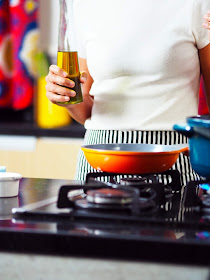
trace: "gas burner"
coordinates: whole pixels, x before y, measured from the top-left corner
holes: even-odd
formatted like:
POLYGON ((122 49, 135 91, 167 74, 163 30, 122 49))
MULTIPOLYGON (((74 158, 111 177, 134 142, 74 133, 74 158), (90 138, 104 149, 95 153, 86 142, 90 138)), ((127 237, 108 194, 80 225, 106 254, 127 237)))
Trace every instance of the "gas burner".
POLYGON ((121 178, 120 180, 120 184, 123 185, 131 185, 131 186, 143 184, 147 183, 147 178, 145 177, 129 177, 127 178, 121 178))
MULTIPOLYGON (((137 187, 141 190, 141 194, 150 194, 151 196, 151 192, 154 193, 154 191, 152 188, 154 183, 158 184, 158 177, 155 175, 150 175, 146 177, 128 177, 120 179, 120 185, 124 185, 133 187, 137 187)), ((173 196, 173 192, 171 187, 167 185, 162 185, 160 186, 164 189, 165 197, 167 200, 171 198, 173 196)))
POLYGON ((60 190, 57 204, 58 208, 71 208, 76 210, 95 211, 109 211, 113 212, 126 211, 127 213, 138 214, 141 212, 150 211, 156 211, 159 206, 157 202, 157 194, 154 189, 139 189, 134 187, 130 187, 118 185, 114 185, 110 186, 110 183, 102 183, 97 182, 96 184, 88 184, 83 187, 84 196, 76 199, 72 195, 70 200, 67 192, 71 192, 80 187, 73 188, 73 186, 62 186, 60 190))
MULTIPOLYGON (((139 191, 137 188, 129 188, 124 186, 114 185, 111 187, 109 186, 96 189, 92 189, 91 187, 85 191, 86 197, 82 199, 75 200, 74 204, 77 209, 85 209, 91 211, 95 210, 100 211, 98 210, 115 211, 126 211, 136 213, 140 211, 147 211, 152 208, 155 208, 156 205, 154 201, 156 194, 152 189, 150 192, 139 191)), ((104 182, 102 186, 106 184, 104 184, 104 182)))
POLYGON ((141 192, 141 195, 144 194, 152 196, 155 190, 156 195, 156 199, 155 197, 156 204, 161 205, 165 204, 166 201, 170 201, 175 193, 180 192, 181 189, 180 174, 177 170, 169 170, 163 173, 153 174, 119 174, 102 172, 92 173, 87 174, 86 179, 86 183, 92 183, 96 182, 105 181, 110 185, 117 184, 121 186, 125 186, 138 188, 141 192))
POLYGON ((58 208, 68 208, 84 210, 89 211, 127 211, 131 213, 136 214, 142 211, 147 211, 158 208, 158 204, 156 202, 156 198, 157 194, 154 189, 140 189, 133 187, 128 186, 114 185, 114 183, 111 187, 109 183, 96 182, 95 184, 87 184, 83 186, 84 196, 77 199, 73 196, 69 199, 68 193, 82 187, 80 186, 62 186, 60 190, 57 204, 58 208))
POLYGON ((192 215, 195 213, 200 213, 203 220, 208 221, 209 224, 210 218, 210 179, 206 179, 208 180, 204 180, 192 181, 188 183, 185 189, 184 198, 184 206, 187 211, 187 215, 192 215))
POLYGON ((102 204, 120 204, 122 205, 127 204, 131 204, 133 201, 133 190, 125 190, 118 188, 102 188, 104 189, 92 190, 87 191, 86 196, 87 194, 86 199, 89 203, 102 204))
POLYGON ((198 196, 200 200, 200 207, 201 211, 205 213, 207 216, 208 214, 209 220, 210 218, 210 187, 210 182, 204 182, 206 183, 199 184, 198 196))
POLYGON ((96 173, 88 173, 85 184, 82 187, 84 193, 83 197, 77 198, 73 196, 69 197, 68 192, 78 189, 81 189, 81 186, 62 186, 60 190, 57 205, 58 208, 69 208, 78 211, 83 211, 95 213, 102 211, 105 216, 105 211, 110 215, 116 213, 125 213, 129 215, 139 215, 147 213, 151 214, 158 211, 156 210, 170 209, 171 205, 170 204, 175 192, 180 191, 181 187, 180 182, 180 177, 179 173, 170 171, 163 174, 138 174, 134 175, 128 174, 121 175, 117 174, 100 172, 96 173), (166 185, 158 180, 160 176, 169 176, 170 180, 170 183, 166 185), (116 180, 121 176, 120 180, 116 180))

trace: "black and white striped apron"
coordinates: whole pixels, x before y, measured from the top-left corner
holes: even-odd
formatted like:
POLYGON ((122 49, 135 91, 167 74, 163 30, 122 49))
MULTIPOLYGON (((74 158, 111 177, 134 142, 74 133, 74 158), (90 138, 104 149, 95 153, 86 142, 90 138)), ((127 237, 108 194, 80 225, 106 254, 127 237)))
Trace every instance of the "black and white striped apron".
MULTIPOLYGON (((154 144, 163 144, 168 145, 179 144, 183 144, 188 143, 188 138, 185 136, 175 131, 128 131, 106 130, 87 130, 85 136, 84 141, 84 145, 96 144, 119 143, 131 143, 154 144)), ((190 163, 189 158, 181 153, 175 164, 172 167, 172 169, 176 169, 180 172, 181 176, 181 181, 182 185, 191 180, 198 180, 199 177, 193 170, 190 163)), ((90 172, 97 172, 97 170, 93 169, 87 161, 82 150, 79 153, 78 158, 76 174, 76 179, 79 180, 85 181, 86 174, 90 172)))

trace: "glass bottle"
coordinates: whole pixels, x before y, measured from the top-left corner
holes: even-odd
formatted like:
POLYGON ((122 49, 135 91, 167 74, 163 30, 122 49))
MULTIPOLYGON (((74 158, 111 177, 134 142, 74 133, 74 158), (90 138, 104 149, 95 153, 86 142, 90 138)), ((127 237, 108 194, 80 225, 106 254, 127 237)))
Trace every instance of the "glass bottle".
POLYGON ((83 99, 80 81, 80 74, 78 58, 78 54, 76 48, 76 43, 74 39, 74 34, 73 25, 70 23, 73 22, 73 18, 72 5, 71 5, 73 1, 67 0, 59 0, 60 8, 60 15, 58 35, 58 46, 57 61, 57 65, 68 73, 68 78, 75 82, 75 88, 71 88, 76 92, 76 96, 70 98, 70 100, 61 104, 75 104, 79 103, 83 101, 83 99))

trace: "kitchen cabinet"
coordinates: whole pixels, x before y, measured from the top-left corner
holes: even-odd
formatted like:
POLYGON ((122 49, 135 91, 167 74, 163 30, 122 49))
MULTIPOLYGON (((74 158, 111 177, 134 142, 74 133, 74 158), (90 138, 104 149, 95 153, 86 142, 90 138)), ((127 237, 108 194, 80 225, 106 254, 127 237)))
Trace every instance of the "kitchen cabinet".
MULTIPOLYGON (((6 142, 11 142, 11 147, 7 146, 4 150, 1 144, 0 149, 0 165, 4 165, 7 167, 7 171, 12 172, 16 172, 21 173, 24 177, 41 178, 54 178, 73 179, 75 174, 76 168, 77 155, 79 151, 82 144, 83 139, 77 139, 53 138, 47 137, 43 138, 39 138, 27 136, 24 137, 24 141, 20 138, 11 136, 3 137, 6 142), (33 142, 29 148, 23 145, 28 142, 33 142)), ((1 135, 0 140, 1 142, 1 135)))
POLYGON ((32 124, 16 124, 0 124, 0 165, 6 166, 8 172, 16 172, 20 173, 25 177, 37 178, 70 179, 74 179, 74 175, 76 170, 77 155, 83 142, 84 130, 83 126, 76 123, 71 124, 70 126, 52 129, 41 129, 32 124))

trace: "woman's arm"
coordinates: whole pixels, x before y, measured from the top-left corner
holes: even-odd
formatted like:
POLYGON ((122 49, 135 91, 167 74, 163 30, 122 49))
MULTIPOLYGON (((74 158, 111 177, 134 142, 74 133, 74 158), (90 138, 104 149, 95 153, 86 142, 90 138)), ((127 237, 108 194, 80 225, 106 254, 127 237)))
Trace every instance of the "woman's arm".
MULTIPOLYGON (((210 113, 210 44, 209 44, 204 48, 199 50, 200 63, 201 71, 203 78, 205 86, 206 94, 206 98, 209 111, 210 113)), ((204 15, 204 18, 203 27, 209 30, 209 43, 210 41, 210 10, 208 13, 204 15)))
POLYGON ((73 119, 82 124, 91 116, 91 112, 93 104, 93 97, 89 96, 89 92, 93 82, 93 80, 88 70, 86 59, 79 59, 80 69, 81 73, 80 82, 82 83, 83 101, 82 103, 78 104, 71 105, 67 104, 59 104, 59 102, 65 102, 69 101, 70 97, 76 94, 73 90, 70 89, 74 87, 74 82, 69 80, 67 77, 67 73, 57 66, 55 65, 51 65, 49 71, 48 75, 46 77, 46 93, 47 97, 51 102, 60 106, 66 107, 73 119))
POLYGON ((200 65, 201 69, 201 73, 203 77, 205 87, 206 97, 208 108, 210 112, 210 44, 209 44, 204 48, 199 50, 200 65))

